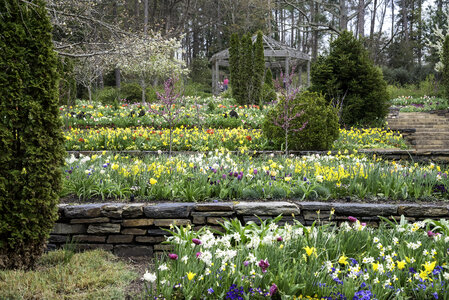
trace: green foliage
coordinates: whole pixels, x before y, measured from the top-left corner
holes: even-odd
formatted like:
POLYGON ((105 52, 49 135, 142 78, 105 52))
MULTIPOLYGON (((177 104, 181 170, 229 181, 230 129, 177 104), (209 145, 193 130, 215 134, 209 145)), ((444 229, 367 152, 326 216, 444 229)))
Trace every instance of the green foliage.
POLYGON ((243 105, 248 104, 252 104, 253 87, 252 83, 254 79, 253 76, 254 72, 253 65, 253 48, 251 38, 249 35, 244 35, 241 42, 242 46, 241 57, 243 69, 242 72, 242 76, 241 81, 242 79, 243 92, 242 96, 243 96, 240 100, 236 99, 239 104, 243 105))
POLYGON ((211 75, 212 77, 211 71, 208 60, 206 57, 198 57, 193 59, 191 64, 190 67, 190 78, 194 83, 198 83, 203 85, 206 86, 211 86, 211 75))
POLYGON ((442 62, 443 66, 442 70, 443 78, 443 87, 445 94, 445 96, 449 98, 449 35, 447 35, 444 40, 443 47, 443 57, 442 62))
POLYGON ((336 107, 342 107, 341 117, 340 121, 344 124, 348 125, 357 124, 366 124, 385 117, 388 111, 388 101, 389 97, 386 88, 386 84, 383 79, 381 70, 375 67, 369 57, 361 42, 356 39, 351 33, 346 31, 342 33, 336 40, 331 43, 331 48, 329 56, 319 58, 313 66, 311 75, 312 85, 311 90, 323 93, 328 103, 332 103, 336 107))
POLYGON ((271 86, 270 86, 266 83, 264 83, 262 87, 262 103, 267 103, 275 101, 277 99, 277 95, 275 89, 271 86))
POLYGON ((416 98, 421 98, 427 96, 438 97, 442 97, 443 93, 440 81, 436 79, 433 74, 429 74, 425 79, 418 84, 407 84, 402 86, 398 85, 387 85, 387 91, 391 99, 396 99, 396 98, 404 96, 416 98))
MULTIPOLYGON (((122 99, 126 99, 127 102, 141 102, 142 98, 142 90, 141 86, 137 83, 123 83, 122 85, 121 83, 120 94, 120 98, 122 99)), ((152 99, 149 98, 145 100, 149 101, 147 102, 152 102, 152 99)), ((150 94, 151 96, 151 91, 150 94)))
POLYGON ((59 58, 58 63, 58 71, 60 79, 59 84, 59 103, 62 105, 73 105, 75 102, 77 90, 76 87, 76 81, 73 70, 74 66, 73 59, 67 58, 59 58))
POLYGON ((242 68, 240 56, 240 52, 241 44, 239 36, 235 33, 231 35, 229 54, 230 72, 230 82, 232 89, 232 94, 233 98, 237 100, 238 104, 242 102, 243 92, 242 81, 241 76, 242 72, 241 68, 242 68))
POLYGON ((273 77, 271 69, 268 68, 265 74, 265 76, 264 83, 273 88, 274 88, 273 79, 273 77))
POLYGON ((117 89, 113 87, 105 87, 105 88, 97 90, 95 93, 93 98, 105 105, 111 105, 116 101, 118 96, 117 89))
MULTIPOLYGON (((292 106, 294 110, 290 113, 300 113, 303 109, 305 114, 293 120, 294 124, 293 128, 300 128, 306 121, 307 124, 304 130, 296 132, 290 131, 288 137, 289 150, 326 150, 331 148, 332 144, 339 136, 339 130, 337 114, 335 108, 327 104, 324 97, 316 93, 306 91, 296 97, 293 101, 292 106)), ((275 108, 266 115, 262 128, 265 135, 274 143, 277 148, 281 147, 284 142, 284 130, 273 123, 274 118, 281 113, 285 100, 281 100, 275 108)))
POLYGON ((33 5, 15 0, 5 0, 0 7, 0 46, 2 53, 0 61, 0 119, 0 268, 31 268, 44 249, 45 241, 57 217, 58 194, 61 188, 61 168, 65 154, 58 108, 58 84, 57 61, 52 43, 50 22, 42 0, 32 1, 33 5))

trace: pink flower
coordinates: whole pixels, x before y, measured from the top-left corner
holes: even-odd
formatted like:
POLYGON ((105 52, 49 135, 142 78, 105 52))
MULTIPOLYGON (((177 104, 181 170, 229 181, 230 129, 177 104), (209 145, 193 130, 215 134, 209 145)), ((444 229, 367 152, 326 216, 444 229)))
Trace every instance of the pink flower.
POLYGON ((197 259, 198 258, 202 255, 202 252, 197 252, 196 255, 197 259))
POLYGON ((283 240, 283 239, 280 235, 278 238, 277 236, 277 241, 282 242, 283 240))
POLYGON ((273 283, 271 287, 270 288, 270 296, 272 296, 276 293, 278 289, 277 285, 273 283))
POLYGON ((259 267, 261 267, 263 273, 265 273, 268 271, 266 270, 270 265, 267 259, 264 261, 265 260, 260 260, 259 265, 259 267))
POLYGON ((198 239, 194 238, 193 237, 192 242, 197 245, 201 245, 203 243, 198 239))
POLYGON ((433 231, 428 231, 427 233, 428 237, 434 238, 432 237, 439 235, 439 233, 431 232, 433 231))
POLYGON ((349 216, 348 219, 350 222, 356 222, 357 220, 358 219, 352 216, 349 216))
POLYGON ((178 255, 176 254, 172 254, 174 253, 168 255, 170 259, 175 260, 179 259, 178 258, 178 255))
POLYGON ((248 261, 244 261, 243 263, 246 268, 248 266, 250 262, 248 261))

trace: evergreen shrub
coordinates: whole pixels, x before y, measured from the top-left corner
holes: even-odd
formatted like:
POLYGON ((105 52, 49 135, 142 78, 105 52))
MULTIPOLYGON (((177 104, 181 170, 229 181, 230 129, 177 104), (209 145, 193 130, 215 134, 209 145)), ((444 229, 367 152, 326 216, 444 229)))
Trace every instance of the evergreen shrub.
MULTIPOLYGON (((308 122, 303 130, 296 132, 290 131, 288 137, 289 150, 327 150, 331 148, 332 144, 339 136, 339 127, 337 113, 335 108, 328 104, 323 96, 313 92, 306 91, 297 95, 292 104, 293 109, 292 115, 304 111, 304 114, 293 120, 293 124, 292 128, 300 128, 306 122, 308 122)), ((268 112, 263 123, 262 128, 265 135, 274 143, 275 147, 279 149, 285 142, 284 138, 285 134, 283 129, 275 125, 273 121, 277 115, 281 114, 284 106, 284 99, 281 99, 279 103, 272 110, 268 112)))
POLYGON ((0 48, 2 52, 0 59, 0 140, 0 268, 31 268, 44 250, 45 241, 54 225, 57 215, 58 194, 61 188, 62 180, 61 170, 65 155, 58 105, 58 83, 57 60, 53 47, 51 34, 52 29, 43 0, 32 0, 28 3, 16 0, 4 0, 0 6, 0 48))
POLYGON ((375 67, 362 43, 355 38, 352 33, 346 31, 341 33, 337 39, 331 43, 330 54, 326 57, 320 57, 312 67, 311 78, 312 84, 311 91, 319 92, 324 94, 328 103, 332 103, 337 106, 342 103, 342 110, 340 122, 347 125, 364 124, 369 124, 385 117, 388 113, 389 101, 389 96, 387 90, 387 85, 379 68, 375 67))

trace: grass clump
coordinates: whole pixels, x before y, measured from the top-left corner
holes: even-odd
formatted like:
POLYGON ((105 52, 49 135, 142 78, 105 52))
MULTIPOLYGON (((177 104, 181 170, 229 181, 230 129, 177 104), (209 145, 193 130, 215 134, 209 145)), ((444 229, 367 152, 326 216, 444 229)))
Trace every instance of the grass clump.
POLYGON ((114 255, 102 250, 95 250, 82 253, 70 254, 68 250, 57 250, 46 254, 40 259, 34 270, 30 271, 16 270, 12 271, 6 270, 0 270, 0 299, 114 299, 125 299, 125 287, 137 277, 124 262, 117 261, 114 255))

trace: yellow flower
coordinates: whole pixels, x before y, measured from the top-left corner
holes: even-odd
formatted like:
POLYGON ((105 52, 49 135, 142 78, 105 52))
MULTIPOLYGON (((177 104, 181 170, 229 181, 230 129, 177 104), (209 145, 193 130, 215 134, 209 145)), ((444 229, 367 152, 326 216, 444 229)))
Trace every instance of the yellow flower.
POLYGON ((302 248, 306 250, 306 254, 309 256, 312 256, 310 255, 315 254, 316 257, 316 248, 314 247, 307 247, 309 246, 302 248))
POLYGON ((424 266, 425 270, 427 273, 431 273, 434 269, 436 264, 436 261, 431 262, 433 263, 427 262, 424 264, 421 265, 424 266))
POLYGON ((347 261, 348 256, 347 258, 344 254, 339 258, 338 263, 341 264, 347 265, 349 264, 347 261))
POLYGON ((188 272, 187 274, 186 272, 188 280, 191 281, 196 275, 196 273, 188 272))
POLYGON ((283 179, 287 182, 289 182, 291 179, 291 177, 286 177, 283 179))
POLYGON ((279 248, 282 249, 283 249, 284 245, 282 243, 279 248))
POLYGON ((117 170, 119 167, 119 165, 114 163, 114 165, 113 163, 111 168, 114 170, 117 170))
POLYGON ((397 266, 399 270, 401 270, 405 267, 406 263, 403 259, 402 261, 397 261, 397 266))
POLYGON ((153 178, 150 179, 150 184, 153 185, 157 183, 157 180, 153 178))

